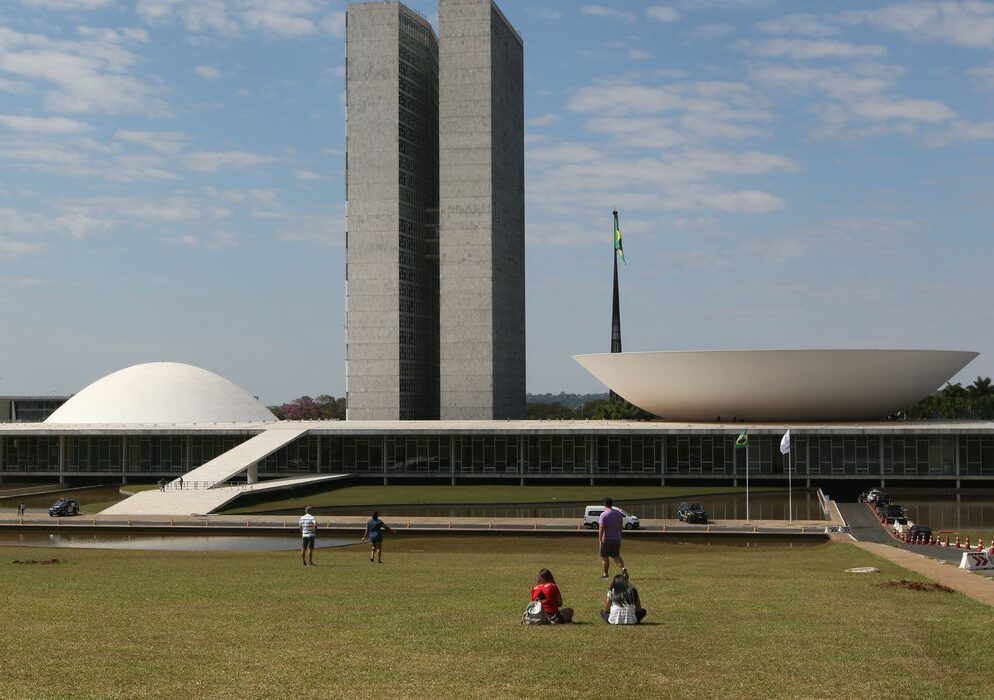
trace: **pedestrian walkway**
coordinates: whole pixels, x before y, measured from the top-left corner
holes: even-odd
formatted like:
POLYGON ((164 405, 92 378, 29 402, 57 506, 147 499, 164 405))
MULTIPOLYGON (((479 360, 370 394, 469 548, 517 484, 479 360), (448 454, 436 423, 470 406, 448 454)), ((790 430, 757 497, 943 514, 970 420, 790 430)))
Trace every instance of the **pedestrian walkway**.
MULTIPOLYGON (((307 433, 308 429, 291 424, 287 426, 277 425, 269 428, 185 474, 181 478, 184 488, 196 483, 209 484, 220 484, 249 469, 274 452, 307 433)), ((180 479, 170 482, 175 485, 180 479)))
POLYGON ((107 508, 99 515, 123 515, 128 517, 154 515, 167 516, 205 514, 212 513, 236 499, 247 494, 276 491, 327 482, 345 478, 347 474, 327 474, 319 476, 287 478, 245 485, 197 489, 172 489, 164 491, 154 490, 142 491, 107 508))
POLYGON ((277 425, 269 428, 165 485, 165 489, 140 492, 106 509, 106 514, 146 515, 150 514, 169 515, 186 515, 212 512, 249 491, 265 491, 316 483, 341 478, 341 474, 284 479, 256 484, 256 470, 259 462, 308 431, 296 425, 277 425), (233 486, 225 482, 246 472, 248 486, 233 486))
POLYGON ((984 575, 956 568, 965 550, 941 547, 906 545, 893 538, 881 523, 874 512, 865 503, 839 503, 839 510, 850 529, 851 537, 860 548, 874 553, 910 570, 914 571, 989 605, 994 605, 994 579, 984 575), (939 562, 935 557, 945 560, 939 562))
POLYGON ((937 561, 926 556, 889 545, 872 542, 856 541, 856 546, 882 557, 898 565, 922 575, 938 583, 942 584, 990 606, 994 606, 994 580, 956 567, 954 565, 937 561))

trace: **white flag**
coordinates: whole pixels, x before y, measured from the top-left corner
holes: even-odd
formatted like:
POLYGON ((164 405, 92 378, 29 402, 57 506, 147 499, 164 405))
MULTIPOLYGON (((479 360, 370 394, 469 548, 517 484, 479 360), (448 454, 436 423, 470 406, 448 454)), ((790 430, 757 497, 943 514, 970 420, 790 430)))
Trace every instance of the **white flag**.
POLYGON ((780 450, 782 454, 786 455, 790 453, 791 446, 790 441, 790 430, 788 429, 783 436, 780 445, 780 450))

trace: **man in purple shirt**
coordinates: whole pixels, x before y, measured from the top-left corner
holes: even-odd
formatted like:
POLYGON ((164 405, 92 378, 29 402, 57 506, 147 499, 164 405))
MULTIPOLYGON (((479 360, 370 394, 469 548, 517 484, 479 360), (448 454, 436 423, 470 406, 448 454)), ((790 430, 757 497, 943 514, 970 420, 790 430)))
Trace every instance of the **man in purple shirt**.
POLYGON ((620 553, 622 532, 624 520, 623 515, 612 507, 614 501, 609 497, 604 499, 605 509, 599 518, 599 534, 600 554, 603 566, 603 574, 601 578, 605 579, 609 578, 610 559, 613 558, 615 562, 621 569, 621 574, 627 579, 628 573, 620 553))

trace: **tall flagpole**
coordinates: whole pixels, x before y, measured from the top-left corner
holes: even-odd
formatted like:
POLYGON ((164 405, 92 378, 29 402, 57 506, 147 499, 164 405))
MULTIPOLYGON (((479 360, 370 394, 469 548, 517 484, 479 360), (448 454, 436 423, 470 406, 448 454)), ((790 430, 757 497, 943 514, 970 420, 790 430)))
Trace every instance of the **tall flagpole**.
MULTIPOLYGON (((618 257, 617 243, 614 239, 612 242, 613 264, 613 297, 612 316, 611 339, 611 353, 622 353, 622 347, 620 313, 620 302, 617 261, 618 257)), ((611 389, 609 399, 611 403, 617 402, 621 398, 611 389)), ((614 230, 618 231, 618 212, 614 210, 614 230)))
POLYGON ((745 446, 746 458, 746 521, 750 522, 750 512, 749 489, 749 446, 748 439, 745 446))
POLYGON ((792 524, 793 519, 792 496, 792 446, 793 440, 791 439, 788 445, 788 483, 789 505, 789 512, 788 516, 789 520, 789 524, 792 524))

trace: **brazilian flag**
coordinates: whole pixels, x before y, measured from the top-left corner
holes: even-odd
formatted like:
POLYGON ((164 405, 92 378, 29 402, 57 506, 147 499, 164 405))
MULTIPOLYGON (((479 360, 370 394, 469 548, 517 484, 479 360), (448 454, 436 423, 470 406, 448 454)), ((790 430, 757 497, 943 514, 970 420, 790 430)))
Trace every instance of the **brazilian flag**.
POLYGON ((737 437, 735 443, 735 447, 737 448, 748 447, 748 429, 744 429, 737 437))
POLYGON ((622 239, 622 234, 619 223, 617 210, 614 213, 614 246, 617 255, 619 255, 625 265, 627 265, 623 248, 622 239))

